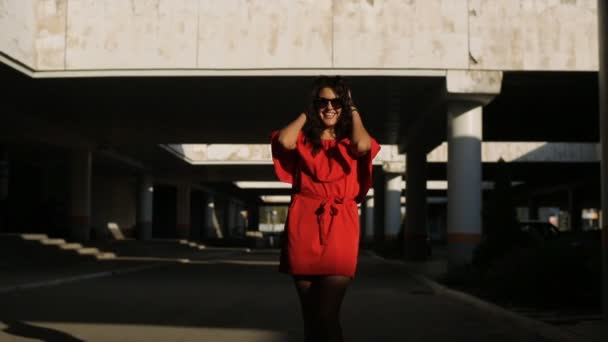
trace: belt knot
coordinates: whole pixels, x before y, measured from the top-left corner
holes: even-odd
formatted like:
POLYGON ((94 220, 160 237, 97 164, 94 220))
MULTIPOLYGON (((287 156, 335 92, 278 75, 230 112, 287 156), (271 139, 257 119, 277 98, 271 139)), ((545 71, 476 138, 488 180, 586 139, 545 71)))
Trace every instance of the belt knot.
POLYGON ((297 193, 305 197, 320 200, 319 206, 314 213, 316 213, 319 232, 319 240, 321 245, 325 245, 331 231, 334 219, 334 217, 340 213, 339 206, 343 205, 347 200, 344 196, 325 196, 309 193, 297 193))

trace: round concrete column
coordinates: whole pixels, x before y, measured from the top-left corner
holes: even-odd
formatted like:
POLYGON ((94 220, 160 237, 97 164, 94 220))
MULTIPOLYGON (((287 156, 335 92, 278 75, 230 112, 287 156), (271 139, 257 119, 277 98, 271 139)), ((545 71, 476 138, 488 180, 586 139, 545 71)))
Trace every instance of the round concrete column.
POLYGON ((176 226, 177 236, 182 239, 190 239, 190 231, 191 225, 190 220, 191 198, 191 189, 190 184, 180 184, 177 188, 177 221, 176 226))
POLYGON ((481 174, 482 110, 481 106, 472 107, 470 103, 458 102, 450 102, 448 106, 447 122, 448 130, 448 164, 447 168, 448 186, 447 222, 449 259, 450 265, 461 265, 470 263, 473 250, 480 241, 482 229, 481 216, 481 200, 482 190, 481 186, 482 178, 481 174))
POLYGON ((73 151, 71 158, 71 178, 70 182, 71 186, 70 192, 71 196, 70 215, 70 239, 76 241, 86 241, 90 240, 91 226, 90 228, 91 200, 91 183, 92 161, 92 155, 90 151, 73 151))
POLYGON ((393 240, 397 238, 401 225, 401 196, 403 188, 402 183, 402 174, 386 173, 385 188, 384 214, 385 218, 384 223, 384 236, 386 240, 393 240))
POLYGON ((363 230, 361 235, 363 236, 366 246, 368 246, 373 242, 374 238, 374 198, 370 197, 363 201, 361 207, 362 215, 364 219, 362 223, 363 230))
POLYGON ((412 146, 406 153, 406 206, 407 212, 405 217, 404 248, 406 257, 413 260, 423 260, 427 258, 429 245, 427 241, 428 235, 426 223, 427 215, 426 182, 426 153, 423 149, 412 146))
POLYGON ((603 272, 603 303, 604 325, 608 327, 608 226, 607 222, 608 212, 608 13, 608 4, 603 0, 598 0, 598 5, 599 49, 600 53, 599 64, 600 69, 599 78, 600 90, 599 88, 600 100, 600 129, 601 151, 601 183, 602 219, 603 272))
POLYGON ((151 239, 152 235, 153 205, 154 184, 152 176, 146 175, 140 176, 139 185, 138 202, 137 223, 138 239, 143 240, 147 240, 151 239))

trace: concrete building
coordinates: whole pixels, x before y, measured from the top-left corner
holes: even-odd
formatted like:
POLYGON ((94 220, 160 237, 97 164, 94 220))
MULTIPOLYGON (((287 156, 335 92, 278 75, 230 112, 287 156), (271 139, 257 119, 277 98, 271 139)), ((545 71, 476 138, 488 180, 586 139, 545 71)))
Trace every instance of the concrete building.
POLYGON ((304 108, 310 82, 318 74, 340 74, 348 77, 367 129, 385 146, 395 146, 397 153, 377 164, 373 201, 365 202, 366 234, 374 233, 376 242, 396 238, 402 231, 405 248, 412 258, 422 258, 430 221, 443 219, 452 263, 467 264, 482 235, 483 182, 493 182, 500 172, 499 157, 508 162, 511 181, 517 182, 520 205, 532 207, 556 206, 570 213, 572 229, 578 229, 581 209, 600 208, 598 141, 598 31, 598 9, 597 0, 437 0, 419 1, 343 0, 269 1, 179 0, 130 1, 112 0, 0 0, 0 76, 5 86, 0 123, 0 195, 3 231, 41 231, 78 240, 107 237, 109 226, 118 227, 137 237, 214 238, 243 235, 244 228, 257 229, 257 207, 264 204, 261 195, 286 194, 287 189, 242 189, 232 182, 274 180, 266 149, 270 131, 281 127, 304 108), (447 189, 427 189, 426 181, 447 181, 447 189), (405 227, 401 230, 401 196, 407 196, 405 227), (240 145, 227 155, 217 144, 240 145), (535 148, 514 158, 515 151, 525 145, 535 148), (443 205, 445 216, 428 215, 443 205), (429 197, 444 197, 442 204, 431 203, 429 197), (247 223, 240 213, 248 211, 247 223))

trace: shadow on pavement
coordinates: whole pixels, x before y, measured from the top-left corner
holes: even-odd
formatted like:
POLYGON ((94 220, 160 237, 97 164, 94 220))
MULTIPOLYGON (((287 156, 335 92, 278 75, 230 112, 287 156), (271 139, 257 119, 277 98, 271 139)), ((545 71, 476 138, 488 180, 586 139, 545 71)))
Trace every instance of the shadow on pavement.
POLYGON ((37 339, 43 341, 72 342, 83 341, 68 334, 60 331, 28 324, 20 321, 0 319, 0 322, 4 323, 7 327, 2 330, 6 333, 16 336, 37 339))
MULTIPOLYGON (((278 251, 214 251, 211 247, 203 251, 163 246, 161 256, 173 259, 188 258, 188 263, 173 262, 143 271, 68 283, 58 286, 16 291, 0 295, 2 317, 9 326, 3 333, 19 336, 34 335, 42 340, 76 341, 75 336, 84 340, 103 341, 265 341, 282 342, 303 340, 300 306, 291 278, 277 272, 278 251), (39 323, 46 327, 29 326, 20 322, 39 323)), ((448 339, 463 341, 540 341, 532 334, 504 323, 475 308, 436 294, 425 284, 418 281, 401 268, 373 258, 361 257, 355 280, 347 292, 343 306, 342 323, 346 341, 402 341, 406 338, 415 341, 440 341, 448 339)), ((155 244, 137 245, 133 243, 121 250, 124 255, 154 256, 155 244)))

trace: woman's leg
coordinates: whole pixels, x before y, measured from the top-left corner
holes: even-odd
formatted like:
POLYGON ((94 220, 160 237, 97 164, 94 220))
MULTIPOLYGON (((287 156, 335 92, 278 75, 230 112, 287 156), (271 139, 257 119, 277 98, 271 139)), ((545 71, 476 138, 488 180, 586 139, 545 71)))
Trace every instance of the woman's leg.
POLYGON ((319 324, 318 319, 318 312, 319 308, 318 303, 319 299, 318 290, 318 277, 312 276, 294 276, 294 280, 297 292, 300 300, 304 325, 305 342, 319 341, 318 336, 318 328, 319 324))
POLYGON ((334 342, 339 342, 343 341, 342 331, 340 323, 340 309, 347 288, 352 278, 341 276, 323 276, 318 279, 319 295, 319 307, 318 311, 321 330, 322 341, 334 342))

